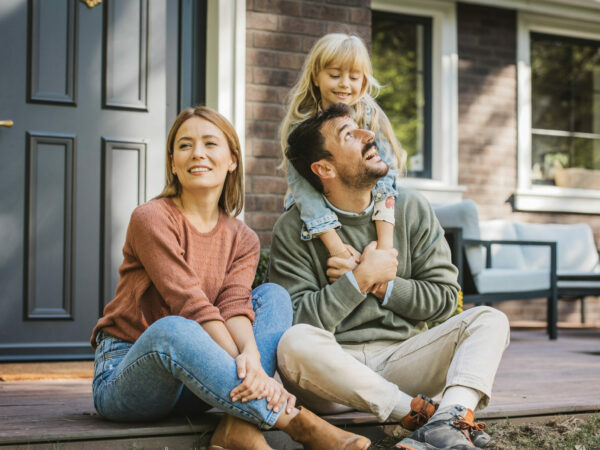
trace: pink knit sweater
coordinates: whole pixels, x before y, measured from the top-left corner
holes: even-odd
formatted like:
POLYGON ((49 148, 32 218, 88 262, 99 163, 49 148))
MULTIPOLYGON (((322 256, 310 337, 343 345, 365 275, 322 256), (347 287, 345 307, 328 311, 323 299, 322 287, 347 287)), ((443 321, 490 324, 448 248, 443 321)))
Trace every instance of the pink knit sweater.
POLYGON ((169 315, 178 315, 201 323, 210 320, 224 321, 233 316, 244 315, 253 321, 254 317, 251 300, 251 287, 259 258, 259 241, 255 233, 241 221, 220 212, 218 222, 214 229, 206 233, 199 232, 187 219, 171 199, 163 198, 150 201, 136 208, 131 217, 123 250, 124 260, 119 270, 120 278, 114 299, 107 305, 92 334, 91 343, 94 348, 96 335, 100 329, 122 340, 133 342, 156 320, 169 315))

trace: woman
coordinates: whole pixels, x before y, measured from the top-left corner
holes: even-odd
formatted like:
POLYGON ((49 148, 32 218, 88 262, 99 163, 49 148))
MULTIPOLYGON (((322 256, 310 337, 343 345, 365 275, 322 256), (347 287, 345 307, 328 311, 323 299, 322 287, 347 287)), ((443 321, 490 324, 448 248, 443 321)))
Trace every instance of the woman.
POLYGON ((196 411, 217 407, 226 412, 211 439, 211 448, 270 449, 258 427, 268 429, 274 426, 285 431, 308 448, 367 448, 368 439, 339 430, 306 410, 294 408, 295 398, 274 380, 278 339, 291 324, 291 306, 288 293, 277 285, 267 284, 251 290, 259 253, 259 242, 255 233, 235 217, 243 208, 243 174, 239 141, 233 127, 223 116, 205 106, 181 111, 169 132, 166 157, 166 186, 158 197, 136 208, 131 218, 123 251, 124 257, 115 297, 106 307, 93 332, 91 343, 96 348, 93 392, 95 407, 102 416, 115 421, 149 420, 163 417, 183 405, 196 411))

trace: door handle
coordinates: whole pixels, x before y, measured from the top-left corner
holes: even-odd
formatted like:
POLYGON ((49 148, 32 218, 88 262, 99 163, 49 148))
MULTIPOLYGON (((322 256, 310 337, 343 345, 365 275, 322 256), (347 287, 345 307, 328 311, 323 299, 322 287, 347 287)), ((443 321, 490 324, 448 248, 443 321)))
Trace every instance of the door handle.
POLYGON ((14 124, 15 123, 11 120, 0 120, 0 126, 7 127, 12 127, 14 124))

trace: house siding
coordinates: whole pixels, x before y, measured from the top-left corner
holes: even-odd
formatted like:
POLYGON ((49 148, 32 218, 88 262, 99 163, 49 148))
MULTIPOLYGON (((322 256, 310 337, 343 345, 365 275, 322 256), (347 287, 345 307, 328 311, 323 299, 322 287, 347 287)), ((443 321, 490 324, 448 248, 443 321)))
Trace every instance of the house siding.
MULTIPOLYGON (((477 203, 481 219, 503 218, 515 221, 546 223, 589 223, 593 228, 597 244, 600 248, 600 216, 556 213, 529 213, 513 211, 511 201, 517 186, 517 94, 516 49, 517 14, 515 10, 463 3, 457 3, 458 73, 458 132, 459 184, 466 188, 463 197, 472 199, 477 203)), ((258 234, 263 248, 270 245, 272 227, 281 213, 287 184, 279 165, 281 158, 279 127, 284 115, 290 89, 296 81, 307 53, 319 37, 330 32, 356 33, 369 43, 371 31, 370 0, 335 1, 248 0, 246 18, 246 138, 245 144, 246 196, 245 220, 258 234)), ((498 304, 513 319, 523 318, 541 320, 545 319, 545 302, 526 301, 498 304)), ((559 302, 559 320, 579 321, 579 302, 559 302)), ((588 302, 588 318, 600 322, 600 301, 594 299, 588 302)))

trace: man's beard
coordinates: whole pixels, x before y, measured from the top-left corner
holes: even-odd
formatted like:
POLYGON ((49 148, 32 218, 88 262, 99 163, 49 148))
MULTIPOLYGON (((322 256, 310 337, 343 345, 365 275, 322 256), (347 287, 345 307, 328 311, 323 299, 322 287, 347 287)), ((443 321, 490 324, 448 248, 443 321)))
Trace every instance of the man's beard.
MULTIPOLYGON (((352 170, 346 170, 346 166, 341 172, 338 167, 338 176, 341 182, 348 187, 355 190, 370 189, 376 184, 379 179, 388 174, 389 167, 385 162, 377 167, 371 167, 367 165, 365 160, 363 158, 359 167, 352 170)), ((371 147, 375 147, 375 143, 366 143, 361 153, 363 157, 371 147)))

